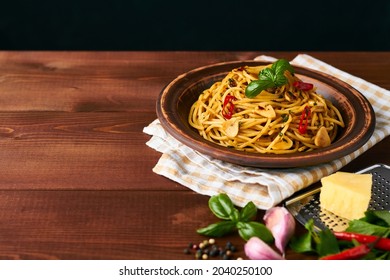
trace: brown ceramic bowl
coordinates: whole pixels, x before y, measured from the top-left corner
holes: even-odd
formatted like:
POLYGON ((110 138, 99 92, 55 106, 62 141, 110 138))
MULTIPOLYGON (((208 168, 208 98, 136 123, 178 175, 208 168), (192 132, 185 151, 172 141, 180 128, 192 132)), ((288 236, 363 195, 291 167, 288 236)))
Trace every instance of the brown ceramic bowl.
POLYGON ((332 102, 340 111, 346 124, 345 128, 341 130, 337 138, 330 146, 307 152, 302 152, 284 155, 263 154, 240 151, 230 148, 223 147, 202 138, 195 129, 188 124, 188 116, 190 108, 204 89, 208 88, 215 82, 222 79, 232 69, 242 66, 253 66, 267 63, 252 61, 237 61, 216 64, 195 69, 179 76, 166 86, 161 92, 157 102, 157 116, 165 130, 182 143, 199 152, 220 160, 240 165, 265 168, 288 168, 308 166, 329 162, 349 154, 361 147, 372 135, 375 125, 375 115, 371 105, 365 97, 350 85, 332 76, 319 72, 300 67, 294 67, 297 76, 306 82, 312 83, 317 87, 317 91, 332 102))

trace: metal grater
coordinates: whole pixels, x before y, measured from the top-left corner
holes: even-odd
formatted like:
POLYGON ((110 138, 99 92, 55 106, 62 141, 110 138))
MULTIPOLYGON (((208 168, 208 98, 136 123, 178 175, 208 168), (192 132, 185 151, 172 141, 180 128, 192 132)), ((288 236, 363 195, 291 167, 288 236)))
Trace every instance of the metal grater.
MULTIPOLYGON (((325 210, 321 209, 319 201, 320 187, 315 189, 301 195, 291 198, 285 202, 285 206, 296 219, 304 226, 309 219, 313 219, 315 228, 318 230, 328 228, 334 231, 344 231, 348 225, 349 220, 345 219, 325 210)), ((373 177, 372 194, 368 209, 373 210, 390 210, 390 166, 383 164, 375 164, 356 173, 371 173, 373 177)))

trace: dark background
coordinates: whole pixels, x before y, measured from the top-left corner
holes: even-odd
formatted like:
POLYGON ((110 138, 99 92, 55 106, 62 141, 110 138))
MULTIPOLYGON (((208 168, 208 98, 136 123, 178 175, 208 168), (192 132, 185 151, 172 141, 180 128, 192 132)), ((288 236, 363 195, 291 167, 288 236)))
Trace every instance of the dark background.
POLYGON ((340 0, 318 1, 281 1, 275 0, 261 1, 226 0, 192 1, 104 0, 32 1, 13 0, 1 5, 0 12, 0 49, 5 50, 221 50, 286 51, 290 50, 325 51, 390 51, 390 0, 344 1, 340 0))

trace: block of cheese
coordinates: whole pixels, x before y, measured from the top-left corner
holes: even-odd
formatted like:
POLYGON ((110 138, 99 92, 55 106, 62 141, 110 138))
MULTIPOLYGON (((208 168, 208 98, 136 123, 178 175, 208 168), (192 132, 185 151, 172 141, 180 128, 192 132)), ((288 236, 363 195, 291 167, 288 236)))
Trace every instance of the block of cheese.
POLYGON ((371 198, 372 180, 372 174, 360 174, 344 172, 337 172, 321 179, 322 185, 320 195, 320 207, 348 220, 358 219, 364 217, 364 213, 367 209, 371 198))

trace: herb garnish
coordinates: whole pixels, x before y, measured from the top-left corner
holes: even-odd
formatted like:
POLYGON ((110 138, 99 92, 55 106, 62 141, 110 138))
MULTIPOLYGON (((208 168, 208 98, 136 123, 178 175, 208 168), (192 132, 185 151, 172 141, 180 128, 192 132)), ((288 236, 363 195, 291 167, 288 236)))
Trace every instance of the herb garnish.
POLYGON ((250 82, 247 87, 245 91, 245 95, 249 98, 253 98, 257 96, 262 90, 264 90, 281 86, 288 83, 288 81, 284 73, 287 69, 292 75, 294 73, 294 69, 287 60, 283 59, 279 59, 270 66, 272 67, 268 67, 259 72, 259 79, 250 82))
POLYGON ((222 193, 211 197, 208 204, 210 209, 215 216, 223 220, 209 225, 203 228, 198 229, 197 233, 208 236, 215 237, 220 237, 233 232, 233 231, 238 230, 239 235, 246 241, 252 237, 257 236, 265 242, 269 243, 274 240, 273 236, 269 229, 263 224, 251 220, 257 215, 257 209, 253 202, 248 202, 240 211, 235 207, 227 194, 222 193))

